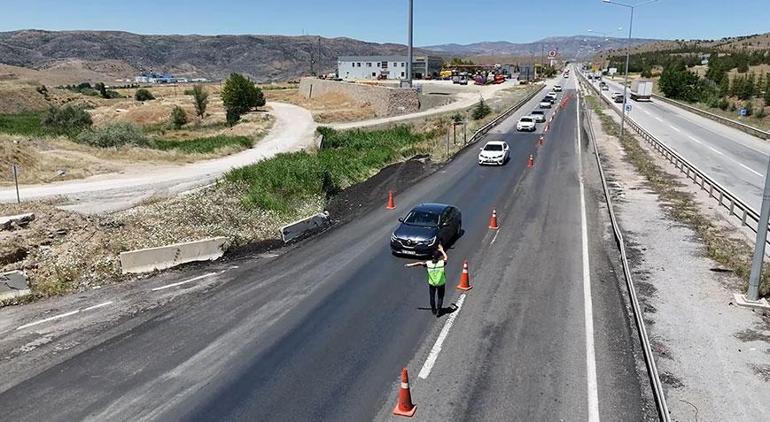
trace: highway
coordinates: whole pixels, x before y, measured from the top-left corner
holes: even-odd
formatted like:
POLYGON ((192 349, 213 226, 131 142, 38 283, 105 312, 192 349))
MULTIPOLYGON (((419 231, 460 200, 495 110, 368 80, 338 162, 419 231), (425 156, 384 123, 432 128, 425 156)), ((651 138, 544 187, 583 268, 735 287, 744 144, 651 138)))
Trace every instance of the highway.
MULTIPOLYGON (((654 136, 673 149, 720 184, 732 192, 758 212, 761 204, 764 179, 770 154, 770 144, 762 139, 680 108, 661 101, 634 101, 629 98, 628 102, 631 106, 630 117, 654 136)), ((623 88, 619 80, 604 78, 611 90, 603 92, 608 99, 613 91, 622 92, 623 88)), ((618 110, 623 105, 612 103, 618 110)))
POLYGON ((4 420, 22 421, 119 420, 392 420, 400 369, 409 368, 417 420, 647 420, 644 379, 634 352, 637 339, 625 309, 624 292, 612 264, 617 260, 613 242, 606 237, 607 223, 593 155, 578 130, 573 79, 559 98, 570 98, 551 124, 544 146, 537 146, 538 133, 519 133, 514 130, 517 119, 537 106, 541 94, 490 133, 487 139, 508 141, 512 159, 505 167, 479 167, 476 163, 477 147, 470 147, 437 172, 396 196, 397 210, 389 211, 377 203, 364 217, 309 240, 270 259, 246 259, 218 275, 217 285, 107 326, 75 353, 58 355, 54 363, 0 392, 4 420), (453 311, 437 320, 429 310, 424 270, 403 268, 407 260, 389 253, 388 239, 398 217, 422 201, 451 203, 462 209, 464 234, 449 250, 448 284, 446 304, 453 311), (470 262, 472 290, 462 296, 454 289, 464 258, 470 262), (491 209, 497 208, 501 229, 491 232, 487 226, 491 209), (528 154, 536 154, 534 169, 526 167, 528 154), (443 330, 447 330, 437 354, 432 354, 443 330))

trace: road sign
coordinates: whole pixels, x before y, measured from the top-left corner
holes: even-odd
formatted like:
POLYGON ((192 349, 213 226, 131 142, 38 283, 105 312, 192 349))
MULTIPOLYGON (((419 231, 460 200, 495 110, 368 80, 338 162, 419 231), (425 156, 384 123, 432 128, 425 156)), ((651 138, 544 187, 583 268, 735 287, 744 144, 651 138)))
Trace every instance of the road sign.
POLYGON ((611 75, 613 75, 617 73, 617 68, 612 67, 614 68, 608 68, 608 73, 611 75))
POLYGON ((631 104, 626 104, 626 109, 625 107, 626 112, 631 112, 632 108, 631 104))
POLYGON ((742 117, 746 117, 748 115, 748 111, 747 108, 743 107, 739 109, 739 115, 742 117))
POLYGON ((550 50, 548 53, 548 57, 551 58, 555 58, 557 55, 557 51, 555 50, 550 50))

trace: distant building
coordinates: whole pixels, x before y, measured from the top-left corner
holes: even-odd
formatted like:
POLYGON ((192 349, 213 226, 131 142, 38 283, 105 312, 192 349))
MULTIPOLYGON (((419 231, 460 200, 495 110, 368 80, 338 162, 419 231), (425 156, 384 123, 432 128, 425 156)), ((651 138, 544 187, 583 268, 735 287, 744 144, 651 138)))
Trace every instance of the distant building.
POLYGON ((134 78, 134 82, 139 83, 164 84, 171 83, 176 83, 177 79, 171 74, 165 73, 145 72, 134 78))
MULTIPOLYGON (((374 80, 378 79, 407 80, 406 71, 407 56, 340 56, 338 60, 338 77, 347 80, 374 80)), ((412 71, 414 79, 422 79, 427 77, 436 78, 441 70, 443 61, 440 57, 426 56, 414 56, 412 71)))

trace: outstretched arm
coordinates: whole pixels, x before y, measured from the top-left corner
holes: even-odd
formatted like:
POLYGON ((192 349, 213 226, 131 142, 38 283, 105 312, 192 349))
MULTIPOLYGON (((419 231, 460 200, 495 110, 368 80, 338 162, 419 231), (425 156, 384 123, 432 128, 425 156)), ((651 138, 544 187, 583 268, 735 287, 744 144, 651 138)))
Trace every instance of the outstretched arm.
POLYGON ((406 267, 412 267, 423 266, 425 265, 424 262, 423 262, 419 261, 421 262, 416 262, 410 263, 403 265, 406 267))

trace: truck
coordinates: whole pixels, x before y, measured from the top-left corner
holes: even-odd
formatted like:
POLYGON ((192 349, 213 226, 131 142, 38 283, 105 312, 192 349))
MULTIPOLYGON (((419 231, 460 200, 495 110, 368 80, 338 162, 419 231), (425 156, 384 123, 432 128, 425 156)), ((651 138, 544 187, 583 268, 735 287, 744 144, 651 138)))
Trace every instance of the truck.
POLYGON ((653 84, 653 80, 637 79, 632 81, 631 86, 630 94, 630 98, 638 102, 641 99, 649 101, 651 99, 653 84))

